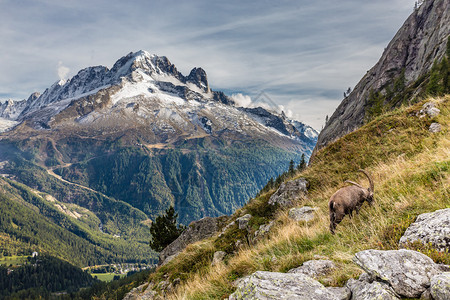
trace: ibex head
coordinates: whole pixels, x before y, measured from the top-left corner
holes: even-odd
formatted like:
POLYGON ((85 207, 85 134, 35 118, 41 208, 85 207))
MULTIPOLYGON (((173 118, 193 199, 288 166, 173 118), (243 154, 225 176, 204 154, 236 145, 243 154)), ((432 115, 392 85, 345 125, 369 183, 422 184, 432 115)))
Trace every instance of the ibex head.
POLYGON ((345 181, 346 182, 359 187, 362 189, 366 190, 365 195, 365 200, 371 205, 372 205, 374 192, 374 184, 372 179, 367 172, 361 169, 358 170, 358 171, 363 173, 368 178, 370 186, 366 189, 359 184, 349 180, 345 181))

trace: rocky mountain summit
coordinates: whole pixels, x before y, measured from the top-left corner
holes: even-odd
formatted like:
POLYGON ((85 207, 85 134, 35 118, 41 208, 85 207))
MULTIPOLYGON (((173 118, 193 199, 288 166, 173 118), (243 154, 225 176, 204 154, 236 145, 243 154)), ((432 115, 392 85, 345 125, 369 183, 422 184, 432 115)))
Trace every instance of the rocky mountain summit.
POLYGON ((17 101, 8 100, 0 106, 0 117, 13 122, 14 126, 21 122, 36 129, 64 130, 70 127, 79 130, 110 132, 118 130, 111 119, 120 120, 121 129, 147 126, 153 133, 149 138, 153 143, 172 142, 181 136, 186 137, 205 135, 223 136, 231 133, 258 136, 266 136, 266 140, 284 140, 292 147, 305 150, 314 144, 317 133, 310 127, 296 121, 289 120, 283 115, 260 108, 238 108, 232 99, 221 92, 210 90, 206 72, 201 68, 194 68, 187 77, 181 74, 166 57, 153 55, 145 51, 140 51, 126 55, 118 60, 111 69, 101 66, 85 68, 72 78, 66 81, 62 80, 55 83, 41 94, 33 93, 27 100, 17 101))
MULTIPOLYGON (((446 0, 425 0, 409 17, 386 48, 377 64, 368 71, 355 87, 351 93, 344 99, 330 118, 319 136, 316 149, 322 148, 331 142, 360 127, 364 123, 371 105, 369 99, 372 93, 380 92, 383 96, 390 92, 397 92, 396 89, 410 86, 423 76, 429 72, 436 60, 440 60, 445 54, 447 41, 450 33, 450 2, 446 0), (394 86, 396 80, 399 86, 394 86)), ((399 106, 404 99, 400 99, 400 102, 394 101, 388 105, 394 107, 399 106)), ((424 88, 419 85, 413 89, 419 91, 424 88)))

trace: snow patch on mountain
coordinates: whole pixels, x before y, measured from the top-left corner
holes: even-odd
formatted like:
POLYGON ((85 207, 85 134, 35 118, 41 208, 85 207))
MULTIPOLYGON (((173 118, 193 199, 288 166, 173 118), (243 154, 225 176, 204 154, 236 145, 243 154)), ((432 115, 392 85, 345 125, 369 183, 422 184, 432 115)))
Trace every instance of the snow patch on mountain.
POLYGON ((318 132, 316 131, 312 128, 306 128, 304 132, 303 132, 305 136, 307 136, 309 138, 313 139, 317 139, 318 135, 318 132))
POLYGON ((5 132, 11 129, 16 126, 19 122, 6 119, 0 117, 0 133, 5 132))

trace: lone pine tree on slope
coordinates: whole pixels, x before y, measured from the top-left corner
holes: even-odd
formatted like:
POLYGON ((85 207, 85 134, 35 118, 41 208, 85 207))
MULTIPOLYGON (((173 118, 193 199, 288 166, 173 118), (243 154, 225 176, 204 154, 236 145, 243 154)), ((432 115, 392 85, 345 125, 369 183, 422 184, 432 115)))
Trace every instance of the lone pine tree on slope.
POLYGON ((184 231, 185 227, 183 226, 177 226, 177 221, 178 215, 175 211, 173 206, 170 206, 165 212, 165 214, 157 217, 155 221, 151 224, 150 228, 150 232, 152 236, 152 240, 150 242, 150 247, 157 252, 161 251, 172 242, 184 231))

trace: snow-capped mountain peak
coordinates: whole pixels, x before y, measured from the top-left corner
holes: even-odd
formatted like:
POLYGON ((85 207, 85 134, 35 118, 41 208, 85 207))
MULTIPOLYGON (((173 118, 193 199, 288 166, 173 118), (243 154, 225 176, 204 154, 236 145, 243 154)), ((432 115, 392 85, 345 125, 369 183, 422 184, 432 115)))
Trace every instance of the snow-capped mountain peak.
POLYGON ((151 76, 155 74, 160 75, 170 75, 175 77, 179 79, 183 78, 182 74, 178 71, 174 65, 164 56, 158 56, 150 53, 146 51, 141 50, 136 52, 131 52, 127 55, 119 59, 114 65, 110 71, 110 75, 111 79, 117 79, 125 76, 129 76, 132 72, 139 69, 148 75, 151 76))
POLYGON ((70 79, 56 82, 39 96, 30 97, 27 101, 11 102, 0 106, 0 116, 13 122, 6 122, 4 126, 24 122, 37 129, 44 129, 81 127, 86 128, 90 126, 109 132, 139 126, 149 126, 156 142, 174 141, 182 137, 204 135, 221 136, 232 132, 236 135, 252 136, 269 140, 284 140, 287 147, 298 147, 298 142, 316 139, 311 128, 301 123, 295 124, 284 116, 259 108, 238 108, 233 100, 222 92, 212 91, 209 86, 206 72, 201 68, 193 68, 188 76, 184 76, 165 56, 159 56, 142 51, 128 53, 118 60, 111 69, 103 66, 96 66, 83 69, 70 79), (115 127, 119 122, 121 125, 120 129, 115 127))

